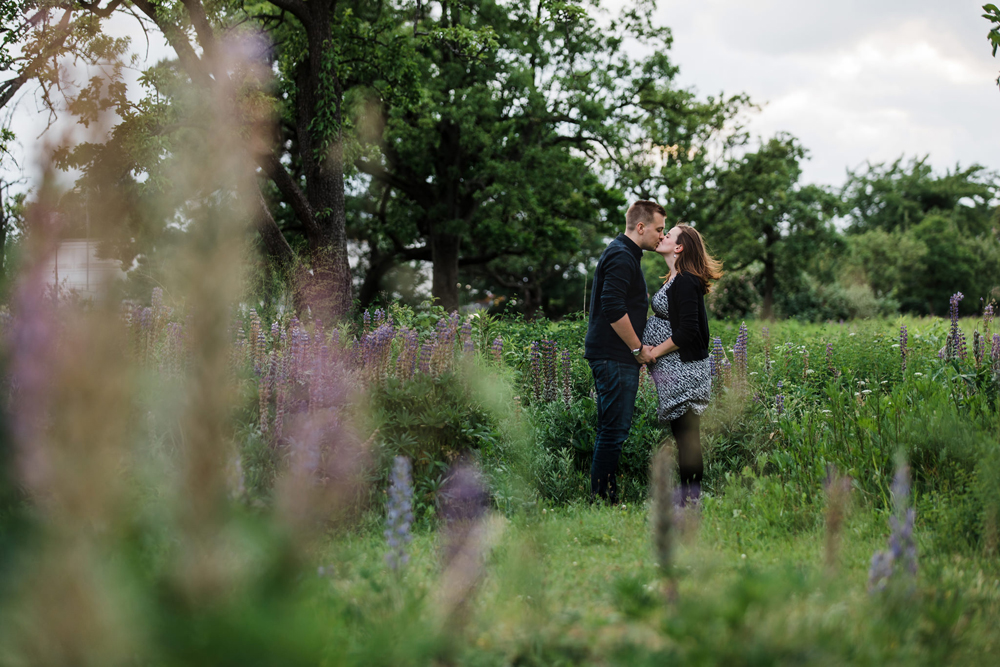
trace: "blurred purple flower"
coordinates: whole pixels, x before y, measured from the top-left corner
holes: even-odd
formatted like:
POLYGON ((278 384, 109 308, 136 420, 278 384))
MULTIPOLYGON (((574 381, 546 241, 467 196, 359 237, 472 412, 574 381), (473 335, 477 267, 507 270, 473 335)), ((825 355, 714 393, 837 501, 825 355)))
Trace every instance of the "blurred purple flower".
POLYGON ((916 576, 918 569, 916 544, 914 534, 915 510, 909 506, 910 484, 909 466, 901 465, 896 471, 891 487, 894 511, 890 519, 891 530, 887 550, 878 552, 873 556, 869 576, 868 588, 871 593, 885 590, 898 570, 895 564, 899 563, 910 578, 916 576))
POLYGON ((491 353, 493 356, 495 361, 498 365, 502 363, 503 349, 503 342, 502 338, 498 336, 493 341, 491 345, 491 353))
POLYGON ((398 455, 394 460, 390 481, 386 527, 384 533, 389 549, 386 555, 386 562, 391 570, 397 571, 408 562, 409 557, 405 549, 412 539, 411 527, 413 520, 413 489, 411 479, 411 466, 408 458, 398 455))

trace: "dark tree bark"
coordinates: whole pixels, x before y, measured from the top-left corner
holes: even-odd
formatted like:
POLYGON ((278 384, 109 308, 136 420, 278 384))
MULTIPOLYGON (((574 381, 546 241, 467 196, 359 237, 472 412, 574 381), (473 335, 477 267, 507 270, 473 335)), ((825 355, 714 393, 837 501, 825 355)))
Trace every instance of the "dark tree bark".
MULTIPOLYGON (((271 0, 274 5, 295 17, 304 28, 308 52, 296 76, 294 148, 304 186, 300 187, 300 180, 279 158, 278 149, 256 156, 257 164, 292 210, 307 241, 306 256, 297 257, 267 206, 262 193, 258 190, 261 206, 253 222, 260 236, 264 251, 285 273, 299 276, 302 284, 295 284, 297 305, 311 308, 315 317, 340 317, 350 309, 353 297, 347 247, 342 138, 342 83, 323 69, 323 54, 331 45, 335 3, 330 0, 271 0), (317 139, 313 124, 322 105, 333 103, 332 119, 337 128, 332 137, 317 139), (333 89, 333 101, 323 92, 333 89), (295 270, 301 259, 302 270, 295 270)), ((156 25, 174 51, 181 67, 194 84, 208 96, 223 95, 232 89, 221 57, 219 35, 213 26, 202 0, 181 0, 194 31, 195 44, 176 21, 151 0, 132 0, 132 6, 156 25)), ((82 2, 81 9, 104 15, 117 7, 121 0, 114 0, 104 9, 82 2)))
POLYGON ((433 296, 438 299, 438 303, 448 312, 458 309, 459 305, 458 274, 461 237, 451 234, 432 234, 431 239, 431 245, 433 266, 432 289, 433 296))

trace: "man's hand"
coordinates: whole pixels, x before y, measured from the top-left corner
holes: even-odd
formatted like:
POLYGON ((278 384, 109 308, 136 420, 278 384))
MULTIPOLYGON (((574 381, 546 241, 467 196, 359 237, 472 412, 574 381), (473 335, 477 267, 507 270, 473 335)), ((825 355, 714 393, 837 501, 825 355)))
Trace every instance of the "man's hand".
POLYGON ((653 352, 654 348, 650 346, 643 345, 642 348, 636 357, 637 362, 640 364, 646 364, 655 361, 656 357, 653 352))

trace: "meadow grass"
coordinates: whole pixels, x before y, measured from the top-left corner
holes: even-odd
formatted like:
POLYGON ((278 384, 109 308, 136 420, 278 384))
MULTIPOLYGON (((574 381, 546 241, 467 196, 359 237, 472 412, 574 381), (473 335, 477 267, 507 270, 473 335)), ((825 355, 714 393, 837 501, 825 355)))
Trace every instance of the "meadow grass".
MULTIPOLYGON (((836 570, 825 567, 823 527, 779 535, 758 533, 746 516, 736 516, 710 496, 705 503, 699 527, 690 527, 677 548, 678 593, 675 603, 664 601, 661 576, 650 547, 647 505, 605 507, 577 504, 504 520, 503 536, 488 557, 486 574, 462 633, 462 646, 449 655, 460 664, 633 664, 672 658, 683 664, 776 664, 790 661, 820 664, 961 664, 984 661, 1000 646, 994 627, 1000 615, 1000 569, 994 559, 965 555, 921 550, 920 591, 901 601, 869 594, 866 585, 872 552, 884 547, 889 527, 880 513, 856 507, 846 524, 836 570)), ((427 530, 415 536, 411 561, 401 578, 390 577, 377 566, 385 549, 379 536, 358 534, 328 544, 322 555, 333 563, 329 586, 362 602, 393 594, 426 604, 424 620, 433 616, 433 591, 440 583, 438 535, 427 530)))

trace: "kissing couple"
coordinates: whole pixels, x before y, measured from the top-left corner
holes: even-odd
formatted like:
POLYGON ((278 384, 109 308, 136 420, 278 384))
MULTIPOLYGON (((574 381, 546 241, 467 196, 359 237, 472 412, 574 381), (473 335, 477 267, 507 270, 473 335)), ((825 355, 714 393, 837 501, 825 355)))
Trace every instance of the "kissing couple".
POLYGON ((591 497, 613 503, 618 501, 617 470, 623 444, 631 426, 641 366, 646 365, 658 392, 657 417, 661 425, 669 424, 677 445, 681 506, 699 503, 704 465, 700 441, 700 416, 708 405, 711 394, 708 321, 704 298, 722 274, 721 264, 707 253, 700 233, 682 222, 666 230, 666 210, 655 201, 641 200, 631 204, 625 215, 625 231, 617 236, 602 253, 595 270, 584 356, 590 365, 595 384, 597 411, 597 428, 591 468, 591 497), (652 315, 647 318, 650 299, 640 262, 644 249, 658 253, 666 263, 667 272, 660 287, 652 297, 652 315))

